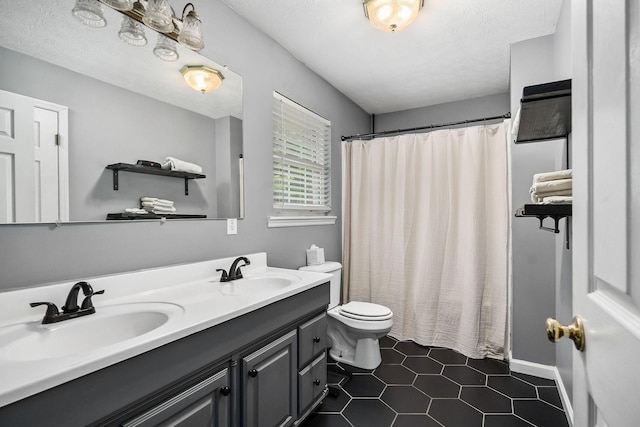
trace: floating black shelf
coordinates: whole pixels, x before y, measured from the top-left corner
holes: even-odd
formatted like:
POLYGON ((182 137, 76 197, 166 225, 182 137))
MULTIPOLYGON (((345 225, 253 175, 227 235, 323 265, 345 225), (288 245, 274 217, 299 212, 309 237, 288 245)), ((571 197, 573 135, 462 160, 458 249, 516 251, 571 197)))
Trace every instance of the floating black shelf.
POLYGON ((559 229, 558 227, 560 219, 572 216, 572 204, 526 204, 521 208, 516 209, 515 217, 535 217, 539 219, 540 223, 539 229, 550 231, 555 233, 559 233, 559 229), (553 219, 555 223, 555 227, 553 228, 545 227, 542 222, 548 217, 553 219))
POLYGON ((571 79, 524 87, 521 102, 518 133, 515 143, 526 143, 567 137, 571 132, 571 79))
POLYGON ((107 169, 113 170, 113 188, 116 192, 119 186, 118 179, 118 175, 120 171, 163 176, 178 178, 183 178, 185 182, 185 195, 189 195, 188 188, 188 179, 195 179, 206 178, 206 175, 187 172, 175 171, 139 165, 123 163, 116 163, 105 166, 107 169))
POLYGON ((108 213, 106 220, 133 220, 156 219, 176 219, 207 218, 207 215, 187 214, 170 214, 162 215, 151 213, 144 214, 126 213, 108 213))

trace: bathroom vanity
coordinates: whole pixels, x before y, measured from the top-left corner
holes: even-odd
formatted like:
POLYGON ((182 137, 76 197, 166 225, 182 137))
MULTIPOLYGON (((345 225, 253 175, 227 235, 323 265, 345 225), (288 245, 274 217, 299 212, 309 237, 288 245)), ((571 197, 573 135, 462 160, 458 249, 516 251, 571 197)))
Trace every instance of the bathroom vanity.
MULTIPOLYGON (((93 297, 97 315, 109 312, 109 306, 147 304, 169 301, 182 309, 163 325, 136 337, 76 353, 53 349, 60 353, 52 357, 18 352, 22 338, 12 341, 0 351, 0 371, 4 385, 0 385, 0 425, 50 425, 53 421, 66 425, 152 426, 165 423, 197 426, 286 426, 299 424, 326 396, 326 308, 329 301, 328 276, 320 273, 310 273, 266 267, 266 254, 249 255, 252 265, 242 268, 245 279, 220 284, 217 268, 229 268, 232 258, 89 280, 94 289, 105 289, 105 294, 93 297)), ((72 283, 4 293, 14 300, 16 306, 40 293, 61 303, 60 291, 72 287, 72 283)), ((41 327, 42 310, 31 309, 30 318, 16 318, 21 323, 28 323, 31 329, 41 327)), ((15 327, 4 321, 0 334, 15 327)), ((67 322, 83 322, 84 317, 67 322)), ((106 340, 110 333, 103 331, 106 340)))

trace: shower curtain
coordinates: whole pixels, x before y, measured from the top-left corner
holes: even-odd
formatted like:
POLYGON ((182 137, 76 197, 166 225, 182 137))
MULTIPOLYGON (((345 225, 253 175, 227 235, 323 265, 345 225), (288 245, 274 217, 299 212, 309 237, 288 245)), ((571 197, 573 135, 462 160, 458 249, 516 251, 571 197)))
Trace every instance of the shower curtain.
POLYGON ((421 345, 447 347, 473 358, 503 358, 507 315, 507 292, 510 230, 507 125, 503 123, 497 125, 477 126, 343 143, 343 230, 344 300, 370 301, 390 307, 394 314, 394 323, 390 335, 400 340, 412 340, 421 345))

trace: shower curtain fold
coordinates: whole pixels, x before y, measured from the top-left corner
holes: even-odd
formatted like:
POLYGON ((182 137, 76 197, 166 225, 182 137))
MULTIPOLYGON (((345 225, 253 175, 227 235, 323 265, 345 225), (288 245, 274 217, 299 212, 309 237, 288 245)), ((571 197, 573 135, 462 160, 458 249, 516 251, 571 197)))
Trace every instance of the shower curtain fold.
POLYGON ((394 312, 394 326, 389 334, 400 340, 412 340, 420 344, 452 348, 470 357, 504 358, 507 300, 509 221, 507 132, 504 124, 480 126, 343 143, 343 174, 344 300, 370 301, 388 306, 394 312))

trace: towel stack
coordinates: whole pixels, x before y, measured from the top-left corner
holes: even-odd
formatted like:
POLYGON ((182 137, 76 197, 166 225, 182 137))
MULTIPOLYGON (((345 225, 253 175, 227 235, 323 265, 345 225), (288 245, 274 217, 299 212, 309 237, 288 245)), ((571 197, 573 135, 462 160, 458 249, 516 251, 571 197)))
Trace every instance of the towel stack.
POLYGON ((176 214, 176 209, 173 201, 167 200, 151 197, 141 197, 141 206, 145 211, 160 215, 167 214, 176 214))
POLYGON ((125 213, 134 214, 146 214, 148 213, 145 209, 141 208, 127 208, 123 210, 125 213))
POLYGON ((162 163, 161 168, 167 170, 186 172, 198 174, 202 174, 203 168, 196 164, 187 162, 173 157, 166 157, 165 161, 162 163))
POLYGON ((532 202, 538 204, 567 204, 572 203, 572 169, 567 169, 558 171, 545 173, 535 174, 533 178, 533 184, 530 190, 532 202))

